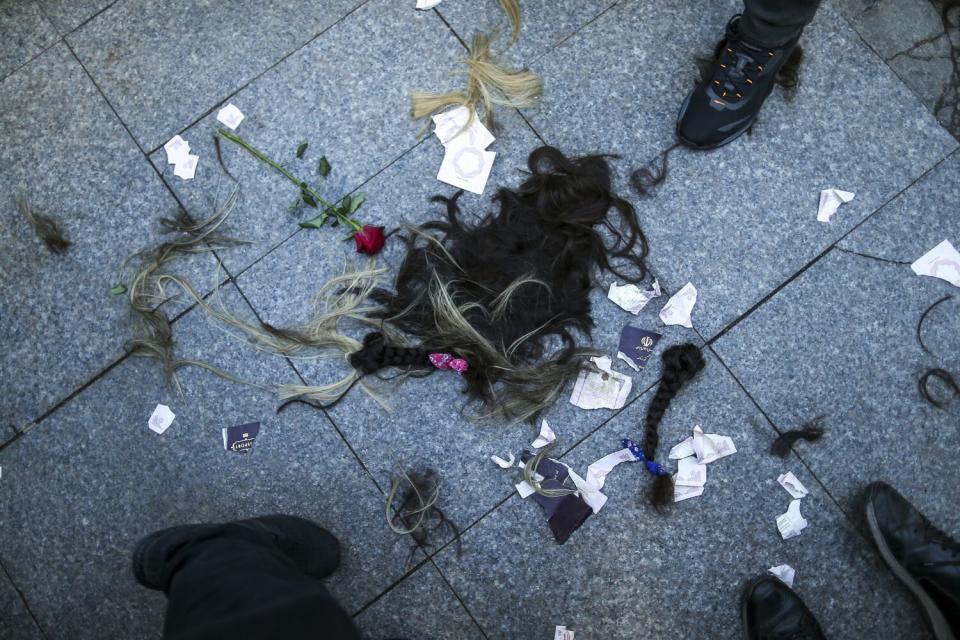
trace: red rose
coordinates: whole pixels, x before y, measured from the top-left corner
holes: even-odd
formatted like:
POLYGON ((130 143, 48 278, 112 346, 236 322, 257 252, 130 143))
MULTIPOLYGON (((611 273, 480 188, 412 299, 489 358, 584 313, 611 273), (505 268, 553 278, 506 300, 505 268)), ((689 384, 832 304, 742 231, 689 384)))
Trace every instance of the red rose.
POLYGON ((373 255, 379 253, 385 245, 384 227, 380 226, 364 225, 361 230, 355 233, 354 237, 358 253, 373 255))

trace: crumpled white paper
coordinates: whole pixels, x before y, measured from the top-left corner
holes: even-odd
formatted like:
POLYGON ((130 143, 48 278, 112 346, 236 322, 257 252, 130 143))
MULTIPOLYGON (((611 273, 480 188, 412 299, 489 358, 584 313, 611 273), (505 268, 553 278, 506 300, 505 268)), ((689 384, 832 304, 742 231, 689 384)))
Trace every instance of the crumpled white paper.
POLYGON ((417 0, 416 9, 423 10, 429 9, 439 4, 443 0, 417 0))
POLYGON ((929 251, 911 264, 911 269, 918 275, 929 276, 939 278, 948 282, 955 286, 960 287, 960 254, 949 241, 945 240, 929 251))
POLYGON ((540 430, 538 437, 531 443, 531 447, 535 449, 541 448, 555 441, 556 439, 556 434, 547 422, 546 419, 542 419, 540 430))
POLYGON ((787 472, 780 475, 777 479, 778 482, 793 498, 798 499, 802 498, 810 493, 792 472, 787 472))
POLYGON ((628 449, 624 448, 599 459, 588 466, 586 478, 580 476, 567 465, 569 476, 578 490, 582 499, 592 510, 594 514, 598 513, 608 500, 607 496, 601 492, 607 476, 616 466, 624 462, 629 463, 637 462, 637 458, 628 449))
POLYGON ((502 469, 506 469, 511 468, 514 464, 515 460, 515 456, 511 453, 509 456, 509 460, 505 460, 496 455, 491 455, 490 459, 502 469))
POLYGON ((572 404, 585 409, 619 409, 623 407, 632 387, 632 379, 628 376, 612 370, 612 361, 608 356, 590 358, 594 366, 599 369, 599 373, 587 365, 582 368, 577 379, 570 400, 572 404))
POLYGON ((655 280, 652 285, 651 289, 644 291, 635 285, 631 284, 620 286, 615 283, 611 283, 608 293, 608 298, 623 309, 637 316, 643 308, 653 299, 661 296, 662 292, 659 283, 655 280))
POLYGON ((476 116, 470 121, 470 110, 463 106, 432 116, 436 126, 435 133, 445 147, 445 154, 437 176, 438 180, 479 195, 483 193, 497 153, 484 150, 496 139, 476 116), (464 128, 469 120, 470 124, 464 128))
POLYGON ((691 498, 701 496, 705 490, 705 486, 694 487, 690 486, 676 485, 674 487, 674 502, 679 502, 691 498))
POLYGON ((705 486, 707 470, 706 464, 698 462, 695 457, 691 456, 679 460, 678 466, 678 470, 674 477, 674 482, 675 486, 701 487, 705 486))
POLYGON ((776 520, 777 526, 783 539, 786 540, 800 535, 801 531, 808 526, 808 521, 801 516, 800 509, 801 499, 794 499, 791 502, 786 513, 779 515, 776 520))
POLYGON ((176 163, 174 169, 174 175, 188 181, 194 177, 198 163, 199 156, 191 154, 187 154, 186 158, 176 163))
POLYGON ((854 199, 855 193, 832 188, 821 191, 817 216, 817 220, 823 222, 829 222, 833 216, 837 211, 841 204, 848 203, 854 199))
POLYGON ((557 625, 555 629, 555 635, 554 640, 574 640, 574 630, 568 630, 565 626, 557 625))
POLYGON ((230 103, 218 111, 217 120, 233 130, 237 128, 244 118, 244 114, 236 106, 230 103))
POLYGON ((793 586, 796 573, 795 569, 785 563, 784 564, 769 568, 768 571, 790 587, 792 588, 793 586))
POLYGON ((167 142, 164 146, 167 158, 167 163, 175 165, 186 159, 190 151, 190 144, 179 135, 176 135, 167 142))
POLYGON ((662 322, 666 325, 681 325, 687 328, 693 328, 691 317, 692 310, 696 302, 698 290, 689 282, 669 299, 660 312, 659 316, 662 322))
POLYGON ((156 433, 161 434, 171 425, 175 418, 175 415, 168 406, 162 404, 158 404, 150 417, 148 421, 148 427, 156 433))
POLYGON ((737 452, 735 445, 730 437, 716 434, 704 434, 699 425, 694 427, 694 434, 692 437, 692 447, 697 458, 698 462, 705 464, 709 463, 737 452))

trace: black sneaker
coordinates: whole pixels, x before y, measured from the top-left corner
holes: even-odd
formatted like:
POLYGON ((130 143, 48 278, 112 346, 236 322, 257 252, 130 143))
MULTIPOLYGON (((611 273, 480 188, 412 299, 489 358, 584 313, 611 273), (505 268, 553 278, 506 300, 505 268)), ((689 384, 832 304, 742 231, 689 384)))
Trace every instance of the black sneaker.
POLYGON ((756 118, 764 101, 773 89, 778 71, 789 58, 797 44, 796 39, 781 47, 772 49, 753 45, 742 40, 738 33, 739 14, 729 21, 726 30, 725 42, 718 47, 718 55, 708 76, 703 79, 686 98, 679 112, 676 130, 678 138, 685 144, 696 149, 709 149, 721 146, 735 139, 748 130, 756 118))
POLYGON ((960 636, 960 545, 934 526, 897 491, 884 482, 876 482, 867 487, 865 508, 868 527, 879 553, 896 577, 905 584, 921 605, 937 640, 957 640, 960 636))
POLYGON ((825 640, 824 634, 815 618, 799 596, 781 580, 771 575, 763 575, 750 581, 744 589, 741 606, 741 612, 745 636, 749 640, 825 640))
POLYGON ((240 536, 275 548, 288 557, 306 574, 318 579, 328 577, 340 563, 340 546, 338 540, 329 532, 311 521, 299 517, 284 515, 272 515, 223 524, 181 525, 155 532, 141 539, 134 549, 132 561, 134 577, 139 584, 148 588, 166 591, 175 568, 171 561, 178 550, 188 544, 199 542, 206 538, 240 536))

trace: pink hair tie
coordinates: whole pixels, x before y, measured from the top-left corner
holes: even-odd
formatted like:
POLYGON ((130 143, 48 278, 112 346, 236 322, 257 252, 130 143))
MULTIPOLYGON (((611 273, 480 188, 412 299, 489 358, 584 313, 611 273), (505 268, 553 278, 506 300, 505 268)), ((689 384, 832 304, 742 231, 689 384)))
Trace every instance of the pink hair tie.
POLYGON ((438 370, 451 370, 456 371, 459 375, 463 375, 468 370, 469 366, 467 361, 463 359, 454 357, 451 353, 432 353, 428 355, 431 362, 438 370))

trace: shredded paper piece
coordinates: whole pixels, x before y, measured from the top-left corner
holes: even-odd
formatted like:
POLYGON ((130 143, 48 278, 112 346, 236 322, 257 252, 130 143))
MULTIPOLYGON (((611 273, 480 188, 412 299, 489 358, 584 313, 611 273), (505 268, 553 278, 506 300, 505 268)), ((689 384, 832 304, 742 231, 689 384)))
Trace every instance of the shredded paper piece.
POLYGON ((691 456, 679 460, 677 473, 674 477, 674 483, 676 486, 699 487, 703 487, 706 482, 707 469, 706 464, 698 462, 695 457, 691 456))
POLYGON ((601 492, 607 476, 616 466, 624 462, 629 463, 636 462, 637 458, 627 449, 622 449, 601 458, 589 465, 585 479, 569 468, 569 476, 578 490, 583 501, 590 507, 594 514, 598 513, 608 500, 607 496, 601 492))
POLYGON ((779 476, 777 480, 778 482, 793 498, 798 499, 802 498, 809 494, 809 492, 801 482, 796 477, 792 472, 787 472, 779 476))
POLYGON ((188 181, 194 177, 200 156, 189 154, 185 159, 177 163, 174 168, 174 175, 188 181))
POLYGON ((217 115, 217 120, 233 130, 237 128, 244 118, 244 114, 236 106, 230 103, 220 110, 217 115))
POLYGON ((249 453, 260 430, 260 422, 254 422, 221 429, 222 431, 224 447, 226 450, 244 454, 249 453))
POLYGON ((417 0, 416 9, 423 10, 429 9, 439 4, 443 0, 417 0))
POLYGON ((538 436, 530 446, 535 449, 541 448, 555 441, 556 439, 556 435, 545 419, 542 419, 540 431, 538 436))
POLYGON ((930 276, 942 279, 960 288, 960 254, 948 240, 945 240, 911 264, 911 269, 918 275, 930 276))
POLYGON ((168 406, 162 404, 158 404, 149 419, 148 426, 151 430, 159 434, 163 434, 175 419, 175 415, 168 406))
POLYGON ((671 449, 668 455, 669 459, 680 459, 695 455, 695 452, 693 448, 693 437, 689 436, 671 449))
POLYGON ((509 460, 505 460, 496 455, 491 455, 490 459, 502 469, 506 469, 511 468, 514 464, 515 460, 515 456, 511 453, 509 456, 509 460))
POLYGON ((768 572, 772 574, 792 588, 793 587, 796 571, 790 565, 782 564, 768 569, 768 572))
POLYGON ((727 456, 731 455, 737 451, 730 437, 713 434, 704 434, 699 425, 694 427, 694 433, 692 443, 692 447, 699 463, 706 464, 727 456))
POLYGON ((465 107, 459 107, 434 116, 435 133, 446 149, 437 178, 444 183, 481 195, 491 172, 496 153, 484 150, 496 139, 475 116, 468 126, 464 128, 470 117, 470 111, 465 107))
POLYGON ((557 625, 555 629, 555 633, 554 640, 574 640, 574 631, 566 629, 566 626, 557 625))
POLYGON ((703 493, 705 488, 702 486, 698 487, 694 487, 679 485, 675 485, 674 490, 674 502, 679 502, 691 498, 701 496, 703 493))
POLYGON ((574 405, 586 409, 619 409, 623 407, 632 387, 632 378, 612 370, 612 361, 608 356, 592 357, 589 362, 585 363, 578 376, 570 401, 574 405))
POLYGON ((801 499, 793 499, 789 506, 787 512, 777 517, 776 521, 778 529, 783 539, 786 540, 800 535, 801 531, 808 526, 808 521, 801 516, 800 509, 801 499))
POLYGON ((643 308, 653 299, 661 296, 662 294, 659 283, 655 280, 652 285, 652 288, 646 291, 639 289, 636 285, 630 284, 620 286, 615 283, 611 283, 608 293, 608 298, 623 309, 637 316, 643 308))
POLYGON ((854 199, 855 193, 832 188, 821 191, 817 216, 817 220, 821 222, 829 222, 839 208, 841 204, 848 203, 854 199))
POLYGON ((164 147, 167 157, 168 164, 177 164, 185 160, 190 151, 190 145, 180 135, 176 135, 165 144, 164 147))
POLYGON ((681 325, 687 328, 693 328, 691 317, 692 311, 697 299, 697 289, 689 281, 684 287, 671 297, 660 312, 659 316, 662 322, 666 325, 681 325))

